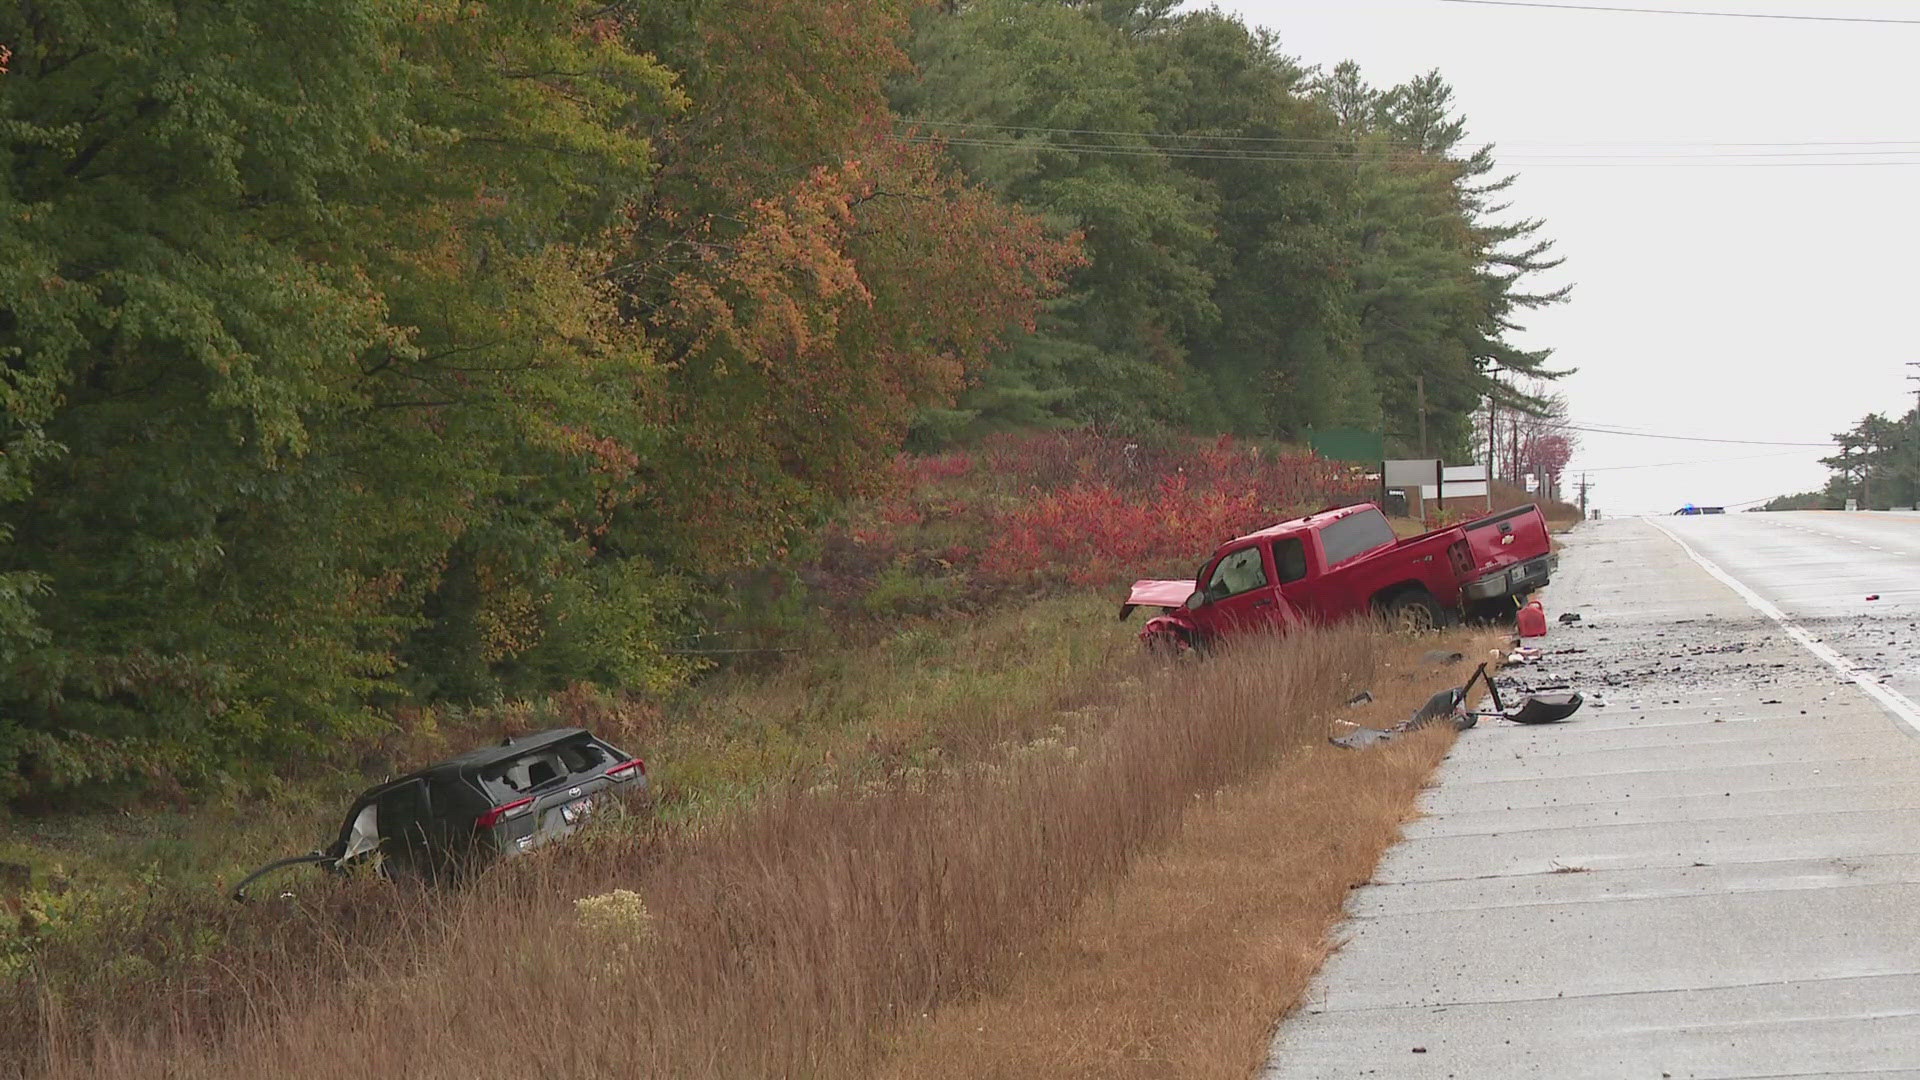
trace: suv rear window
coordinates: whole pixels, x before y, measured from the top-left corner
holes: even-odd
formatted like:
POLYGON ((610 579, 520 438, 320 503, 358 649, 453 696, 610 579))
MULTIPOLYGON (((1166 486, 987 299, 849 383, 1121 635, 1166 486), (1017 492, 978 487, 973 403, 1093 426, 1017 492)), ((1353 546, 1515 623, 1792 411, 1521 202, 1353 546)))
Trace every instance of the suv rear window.
POLYGON ((479 777, 489 796, 499 800, 534 791, 553 783, 591 773, 608 763, 610 755, 592 740, 580 738, 531 750, 525 754, 488 766, 481 771, 479 777))
POLYGON ((1328 569, 1342 562, 1395 541, 1391 527, 1382 513, 1375 508, 1339 519, 1321 528, 1319 534, 1328 569))

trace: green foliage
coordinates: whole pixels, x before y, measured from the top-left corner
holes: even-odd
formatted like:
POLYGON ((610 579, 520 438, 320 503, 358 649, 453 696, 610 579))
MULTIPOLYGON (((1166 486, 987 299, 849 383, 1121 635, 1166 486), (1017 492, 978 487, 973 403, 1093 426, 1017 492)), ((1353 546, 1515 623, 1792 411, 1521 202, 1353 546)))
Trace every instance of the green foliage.
POLYGON ((1759 511, 1780 511, 1840 509, 1845 502, 1836 503, 1824 492, 1815 491, 1776 497, 1755 508, 1759 511))
MULTIPOLYGON (((1842 508, 1850 498, 1862 509, 1887 509, 1894 506, 1920 506, 1920 411, 1911 411, 1897 420, 1875 413, 1869 414, 1853 427, 1833 436, 1841 451, 1820 461, 1833 472, 1824 492, 1818 493, 1826 509, 1842 508)), ((1810 508, 1769 505, 1767 509, 1810 508)))
POLYGON ((873 480, 919 408, 944 406, 1007 335, 1030 323, 1074 246, 956 176, 934 150, 881 139, 885 82, 901 69, 909 3, 697 0, 645 5, 559 0, 56 1, 0 11, 11 63, 0 77, 0 716, 0 796, 126 781, 205 783, 334 750, 412 703, 519 700, 584 681, 661 694, 692 671, 677 651, 704 574, 760 565, 873 480))
POLYGON ((550 648, 617 677, 660 677, 631 614, 610 612, 606 596, 636 594, 623 572, 594 569, 575 509, 608 486, 605 438, 645 439, 632 417, 633 380, 647 371, 644 340, 619 331, 611 294, 594 284, 599 238, 646 176, 647 144, 638 123, 680 107, 670 74, 593 25, 588 5, 544 3, 75 3, 0 12, 14 61, 0 81, 0 276, 7 298, 0 312, 0 536, 0 791, 159 776, 208 781, 233 768, 315 751, 376 722, 368 707, 407 658, 407 635, 459 635, 430 605, 440 571, 503 520, 540 519, 553 589, 535 598, 543 623, 569 627, 550 648))
MULTIPOLYGON (((0 796, 227 783, 322 755, 439 703, 525 703, 578 684, 664 695, 694 672, 682 646, 729 617, 756 643, 787 636, 823 602, 790 576, 796 552, 888 483, 895 453, 1010 428, 1092 427, 1143 446, 1181 428, 1295 436, 1316 425, 1382 426, 1405 439, 1414 379, 1425 377, 1439 443, 1457 446, 1491 367, 1537 372, 1545 358, 1504 344, 1516 313, 1559 299, 1517 287, 1547 263, 1532 221, 1495 225, 1488 152, 1459 150, 1462 126, 1437 75, 1376 93, 1349 67, 1320 78, 1235 18, 1162 0, 850 0, 231 0, 44 0, 0 15, 0 474, 0 796)), ((945 605, 957 579, 894 569, 865 604, 894 616, 945 605)))
POLYGON ((945 609, 963 593, 965 587, 964 574, 924 574, 900 565, 886 567, 877 577, 872 587, 862 599, 862 607, 868 614, 884 616, 921 615, 937 613, 945 609))
POLYGON ((918 74, 895 88, 895 107, 928 135, 945 139, 972 176, 1049 217, 1085 232, 1088 261, 1032 338, 1016 342, 954 413, 931 414, 920 426, 923 444, 1012 424, 1082 422, 1136 429, 1155 422, 1296 438, 1312 427, 1351 424, 1386 430, 1403 446, 1415 438, 1415 379, 1425 378, 1434 448, 1464 454, 1472 415, 1497 369, 1542 375, 1546 355, 1507 344, 1517 314, 1564 299, 1565 292, 1529 294, 1518 283, 1552 265, 1535 221, 1499 221, 1490 150, 1462 151, 1463 126, 1437 73, 1382 92, 1367 86, 1351 63, 1317 74, 1280 52, 1275 36, 1214 10, 1173 13, 1173 4, 1135 0, 1070 5, 1047 0, 980 0, 924 13, 913 47, 918 74))

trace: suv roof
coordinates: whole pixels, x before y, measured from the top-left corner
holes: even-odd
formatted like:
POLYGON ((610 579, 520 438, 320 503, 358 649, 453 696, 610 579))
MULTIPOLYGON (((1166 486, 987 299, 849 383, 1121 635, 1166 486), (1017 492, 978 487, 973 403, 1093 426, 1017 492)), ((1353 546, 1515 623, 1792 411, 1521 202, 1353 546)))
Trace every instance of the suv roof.
POLYGON ((463 770, 488 766, 577 737, 592 737, 588 729, 577 727, 552 729, 534 734, 509 739, 499 744, 474 749, 426 767, 410 776, 449 770, 463 770))

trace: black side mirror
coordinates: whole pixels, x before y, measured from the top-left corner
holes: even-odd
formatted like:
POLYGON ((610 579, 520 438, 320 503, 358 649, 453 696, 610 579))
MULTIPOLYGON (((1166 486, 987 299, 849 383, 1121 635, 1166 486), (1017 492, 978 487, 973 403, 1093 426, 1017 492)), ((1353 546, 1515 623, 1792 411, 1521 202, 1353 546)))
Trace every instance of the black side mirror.
POLYGON ((1207 594, 1204 590, 1197 590, 1188 597, 1183 606, 1188 610, 1195 610, 1209 602, 1207 594))

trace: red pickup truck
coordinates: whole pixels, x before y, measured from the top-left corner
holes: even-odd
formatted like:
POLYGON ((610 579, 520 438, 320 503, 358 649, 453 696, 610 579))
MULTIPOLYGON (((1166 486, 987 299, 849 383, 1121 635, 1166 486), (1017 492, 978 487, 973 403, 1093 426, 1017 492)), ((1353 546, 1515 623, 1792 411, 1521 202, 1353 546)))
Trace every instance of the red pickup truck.
POLYGON ((1139 605, 1162 609, 1140 633, 1144 642, 1190 648, 1239 630, 1282 629, 1301 622, 1331 622, 1358 615, 1380 613, 1409 628, 1436 627, 1466 613, 1511 614, 1525 595, 1546 585, 1556 564, 1545 519, 1533 503, 1468 523, 1398 541, 1382 511, 1368 502, 1281 523, 1220 545, 1191 581, 1137 581, 1119 612, 1123 620, 1139 605))

